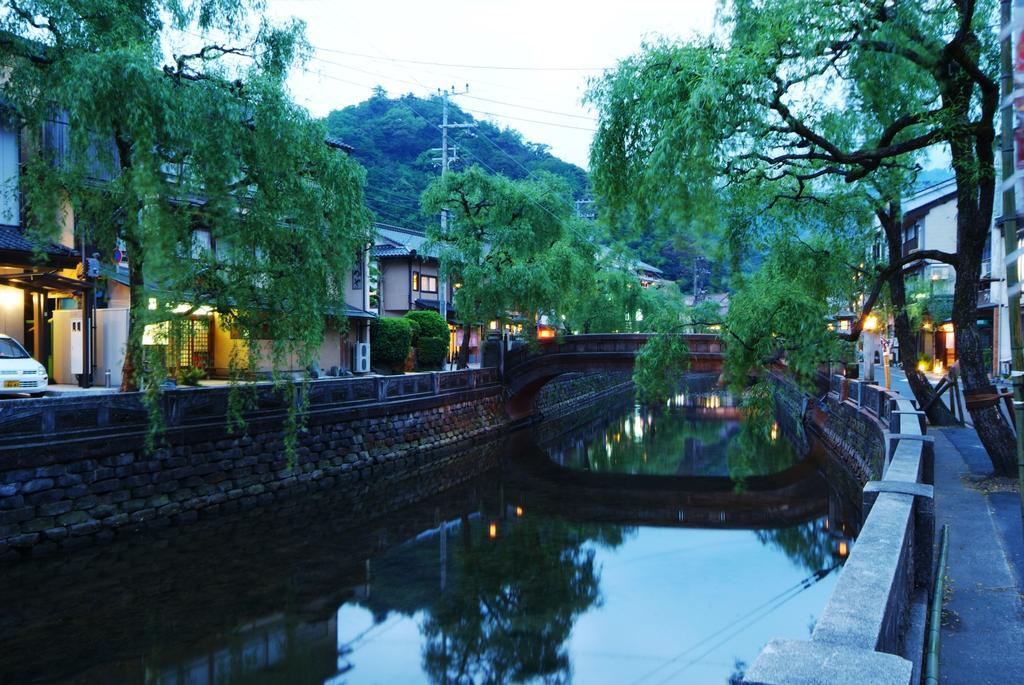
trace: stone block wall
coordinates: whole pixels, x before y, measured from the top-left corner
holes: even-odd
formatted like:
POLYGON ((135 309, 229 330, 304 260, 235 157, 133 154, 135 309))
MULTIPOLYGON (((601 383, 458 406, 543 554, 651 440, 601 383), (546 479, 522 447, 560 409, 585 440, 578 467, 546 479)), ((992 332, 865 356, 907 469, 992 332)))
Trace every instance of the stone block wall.
POLYGON ((824 398, 827 408, 827 418, 819 427, 819 433, 829 448, 857 478, 861 484, 881 477, 885 459, 885 447, 883 438, 887 429, 876 416, 862 410, 848 401, 844 402, 836 395, 831 393, 824 398))
MULTIPOLYGON (((439 374, 440 393, 411 398, 316 408, 308 413, 292 461, 285 456, 282 414, 251 419, 244 434, 227 434, 223 415, 214 413, 204 423, 173 427, 164 434, 165 444, 150 453, 144 449, 144 430, 112 429, 78 438, 40 434, 13 444, 0 444, 0 562, 85 547, 144 529, 191 524, 199 519, 249 509, 284 506, 278 501, 336 487, 356 494, 403 480, 402 491, 388 494, 399 503, 411 502, 455 484, 448 476, 436 481, 431 476, 453 451, 490 441, 509 426, 501 385, 445 391, 445 375, 439 374)), ((628 374, 586 374, 558 379, 545 388, 537 407, 548 422, 597 405, 602 397, 632 390, 628 374)))
POLYGON ((537 411, 546 420, 560 417, 577 412, 581 409, 592 407, 597 399, 611 395, 621 395, 633 390, 632 374, 628 372, 610 372, 606 373, 580 373, 566 374, 548 383, 540 392, 536 404, 537 411))
POLYGON ((469 441, 486 440, 506 426, 500 385, 417 399, 324 411, 311 415, 298 437, 298 445, 291 463, 285 456, 281 418, 250 423, 245 435, 226 435, 222 418, 206 426, 191 426, 167 432, 165 445, 147 454, 139 435, 47 442, 42 435, 39 442, 0 450, 0 560, 81 547, 111 539, 126 532, 151 527, 188 524, 200 517, 264 506, 277 499, 337 486, 351 487, 416 471, 437 451, 469 441))

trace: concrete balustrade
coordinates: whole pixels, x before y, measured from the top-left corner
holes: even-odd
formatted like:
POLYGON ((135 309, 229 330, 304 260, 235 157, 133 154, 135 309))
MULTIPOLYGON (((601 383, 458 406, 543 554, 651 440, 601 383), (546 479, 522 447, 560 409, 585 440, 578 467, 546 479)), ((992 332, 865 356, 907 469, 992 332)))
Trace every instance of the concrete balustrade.
MULTIPOLYGON (((885 450, 881 473, 864 485, 864 524, 831 596, 809 640, 773 640, 763 650, 745 677, 744 683, 763 685, 857 684, 908 685, 919 682, 924 642, 925 617, 933 572, 934 512, 932 487, 934 470, 933 438, 926 435, 923 416, 909 400, 877 386, 837 376, 830 378, 828 401, 831 415, 846 411, 843 422, 823 427, 825 436, 838 443, 844 440, 840 433, 852 417, 867 431, 876 433, 885 450)), ((844 442, 863 450, 875 442, 858 437, 844 442)), ((859 454, 865 470, 874 471, 874 454, 859 454)))

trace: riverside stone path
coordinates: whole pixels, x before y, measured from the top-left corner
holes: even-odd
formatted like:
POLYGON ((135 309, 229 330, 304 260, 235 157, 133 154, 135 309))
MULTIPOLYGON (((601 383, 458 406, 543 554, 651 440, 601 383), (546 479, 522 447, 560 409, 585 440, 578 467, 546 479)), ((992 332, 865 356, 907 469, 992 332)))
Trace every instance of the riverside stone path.
POLYGON ((946 573, 946 588, 941 635, 940 674, 942 683, 975 685, 1018 682, 1024 681, 1024 549, 1019 498, 1012 479, 992 479, 991 463, 973 428, 928 428, 935 437, 936 542, 943 524, 950 525, 950 541, 946 573))

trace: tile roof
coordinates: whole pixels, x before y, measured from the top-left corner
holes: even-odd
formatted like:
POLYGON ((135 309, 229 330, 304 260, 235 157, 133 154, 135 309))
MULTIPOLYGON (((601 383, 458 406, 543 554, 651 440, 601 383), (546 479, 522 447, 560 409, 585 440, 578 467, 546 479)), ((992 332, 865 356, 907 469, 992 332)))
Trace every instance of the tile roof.
POLYGON ((354 148, 335 137, 327 136, 324 141, 329 147, 342 150, 348 153, 354 152, 354 148))
MULTIPOLYGON (((0 250, 26 253, 26 258, 30 258, 36 245, 33 241, 26 237, 18 227, 6 225, 0 225, 0 250)), ((75 251, 62 245, 51 243, 42 246, 42 251, 47 254, 56 256, 75 257, 75 251)))
POLYGON ((421 257, 437 257, 436 253, 431 249, 426 248, 427 239, 424 232, 418 230, 381 223, 375 223, 374 228, 377 236, 372 252, 374 256, 383 257, 405 256, 414 251, 421 257))

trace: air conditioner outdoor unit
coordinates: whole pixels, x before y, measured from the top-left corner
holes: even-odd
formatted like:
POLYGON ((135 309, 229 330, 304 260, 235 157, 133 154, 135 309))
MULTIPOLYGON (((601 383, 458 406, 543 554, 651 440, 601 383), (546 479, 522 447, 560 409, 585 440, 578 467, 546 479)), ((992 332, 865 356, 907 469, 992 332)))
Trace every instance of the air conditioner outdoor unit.
POLYGON ((370 347, 369 343, 357 343, 356 347, 355 362, 355 373, 368 373, 370 370, 370 347))

